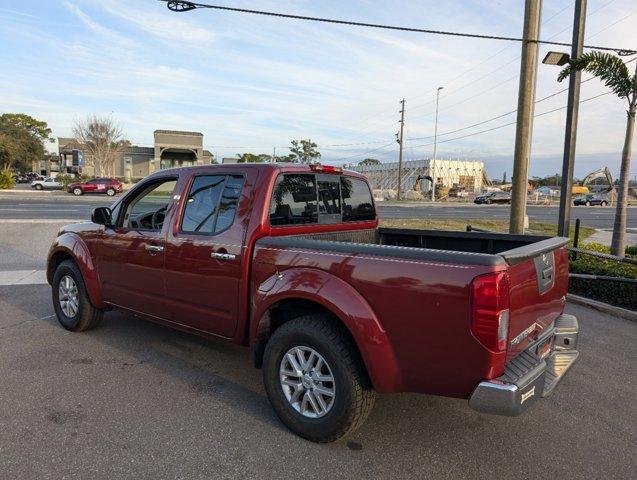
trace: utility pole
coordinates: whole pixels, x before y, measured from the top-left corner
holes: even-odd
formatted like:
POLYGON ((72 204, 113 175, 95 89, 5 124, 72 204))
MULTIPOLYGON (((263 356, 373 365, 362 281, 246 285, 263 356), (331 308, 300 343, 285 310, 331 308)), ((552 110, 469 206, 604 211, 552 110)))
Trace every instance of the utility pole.
MULTIPOLYGON (((558 236, 568 237, 570 228, 571 199, 573 180, 574 161, 575 155, 581 78, 581 70, 574 70, 569 76, 569 84, 565 132, 559 212, 558 217, 558 236)), ((587 0, 575 0, 571 58, 578 58, 583 53, 587 0)))
POLYGON ((273 147, 273 150, 272 163, 275 163, 276 161, 276 147, 277 146, 273 147))
POLYGON ((434 140, 432 165, 430 169, 431 170, 432 184, 432 202, 436 201, 435 200, 435 187, 436 181, 434 169, 435 164, 436 160, 437 146, 437 140, 438 118, 439 96, 440 92, 444 87, 440 86, 437 90, 436 97, 435 122, 434 140))
POLYGON ((397 141, 399 144, 399 151, 398 172, 398 176, 397 199, 400 200, 401 198, 402 169, 403 147, 403 138, 404 124, 405 102, 405 98, 400 101, 401 106, 400 115, 401 113, 400 125, 400 129, 397 135, 397 141))
POLYGON ((530 155, 534 109, 538 53, 538 44, 542 3, 542 0, 525 0, 525 10, 521 61, 518 100, 517 119, 511 197, 510 224, 509 229, 510 233, 523 234, 526 221, 526 205, 529 159, 530 155))

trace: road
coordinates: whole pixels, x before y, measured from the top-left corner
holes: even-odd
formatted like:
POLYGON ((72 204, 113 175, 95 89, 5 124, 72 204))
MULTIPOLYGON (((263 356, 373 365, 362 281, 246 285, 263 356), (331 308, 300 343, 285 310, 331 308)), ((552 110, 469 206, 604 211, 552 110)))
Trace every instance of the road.
MULTIPOLYGON (((93 208, 97 206, 109 206, 113 199, 104 196, 88 195, 77 197, 65 194, 41 192, 32 192, 28 194, 0 194, 0 219, 42 219, 53 220, 57 219, 80 220, 88 219, 93 208)), ((412 218, 465 219, 469 221, 477 219, 496 219, 509 220, 509 206, 461 204, 399 206, 379 204, 379 215, 384 218, 412 218)), ((614 207, 573 207, 572 212, 572 219, 580 218, 583 226, 598 228, 612 228, 614 217, 614 207)), ((529 221, 557 223, 558 211, 557 206, 528 206, 529 221)), ((637 207, 629 207, 628 228, 637 228, 637 207)))
MULTIPOLYGON (((98 330, 75 334, 61 329, 52 313, 50 286, 36 280, 33 284, 0 286, 0 478, 138 479, 211 478, 390 478, 394 479, 459 478, 634 478, 637 468, 634 446, 637 442, 637 404, 629 400, 637 396, 634 368, 637 361, 637 324, 570 304, 567 309, 579 317, 581 359, 553 395, 519 418, 489 417, 470 410, 466 401, 411 394, 380 395, 368 422, 354 436, 334 444, 318 445, 303 441, 286 430, 274 415, 261 384, 260 371, 252 368, 248 352, 238 347, 196 338, 116 311, 108 312, 98 330)), ((42 270, 48 245, 61 223, 0 223, 0 281, 18 270, 42 270)))

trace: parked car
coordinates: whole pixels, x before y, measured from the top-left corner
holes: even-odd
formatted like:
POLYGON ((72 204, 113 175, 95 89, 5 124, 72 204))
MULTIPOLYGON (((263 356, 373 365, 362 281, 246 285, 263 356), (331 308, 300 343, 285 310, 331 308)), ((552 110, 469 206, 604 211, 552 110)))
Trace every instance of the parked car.
POLYGON ((50 177, 45 178, 40 180, 35 180, 31 182, 31 188, 38 190, 57 190, 63 188, 63 184, 57 181, 50 177))
POLYGON ((496 191, 492 191, 478 196, 474 199, 474 203, 479 204, 511 204, 511 194, 508 192, 496 191))
POLYGON ((584 196, 580 196, 575 198, 573 202, 575 206, 583 205, 588 206, 599 205, 603 206, 607 206, 609 202, 607 194, 601 193, 596 194, 588 194, 584 196))
POLYGON ((97 327, 105 310, 116 307, 158 323, 201 336, 251 347, 254 365, 263 369, 264 388, 277 415, 286 426, 302 437, 319 443, 335 440, 361 426, 372 408, 376 392, 415 392, 467 399, 470 407, 480 412, 511 416, 521 414, 541 398, 549 395, 577 359, 578 320, 563 312, 568 285, 567 238, 468 232, 455 232, 380 228, 370 188, 363 176, 333 167, 278 163, 209 165, 158 171, 143 180, 111 206, 94 209, 91 221, 62 227, 50 249, 46 268, 56 315, 63 328, 77 332, 97 327))
POLYGON ((96 178, 85 181, 69 184, 67 188, 68 193, 72 193, 77 196, 87 193, 104 193, 109 196, 113 196, 117 193, 121 193, 123 190, 122 184, 119 180, 112 178, 96 178))

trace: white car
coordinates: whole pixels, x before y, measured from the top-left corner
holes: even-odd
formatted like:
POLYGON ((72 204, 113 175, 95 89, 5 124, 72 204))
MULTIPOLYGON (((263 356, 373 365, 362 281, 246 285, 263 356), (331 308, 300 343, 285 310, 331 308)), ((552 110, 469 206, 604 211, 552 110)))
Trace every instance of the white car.
POLYGON ((56 181, 52 178, 48 177, 42 180, 36 180, 31 183, 31 188, 38 190, 54 190, 63 188, 63 184, 56 181))

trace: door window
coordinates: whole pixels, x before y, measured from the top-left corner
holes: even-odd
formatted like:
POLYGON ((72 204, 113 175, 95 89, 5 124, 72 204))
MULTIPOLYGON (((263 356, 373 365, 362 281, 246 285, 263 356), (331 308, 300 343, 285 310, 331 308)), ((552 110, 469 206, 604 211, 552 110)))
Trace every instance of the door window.
POLYGON ((122 224, 123 227, 138 230, 161 230, 168 205, 172 197, 177 180, 173 177, 150 183, 150 184, 142 188, 139 193, 127 202, 124 212, 124 216, 122 224))
POLYGON ((208 175, 196 177, 191 186, 186 203, 181 227, 181 231, 185 233, 216 234, 230 227, 233 223, 243 183, 243 177, 236 175, 208 175))

